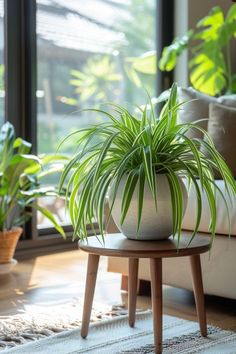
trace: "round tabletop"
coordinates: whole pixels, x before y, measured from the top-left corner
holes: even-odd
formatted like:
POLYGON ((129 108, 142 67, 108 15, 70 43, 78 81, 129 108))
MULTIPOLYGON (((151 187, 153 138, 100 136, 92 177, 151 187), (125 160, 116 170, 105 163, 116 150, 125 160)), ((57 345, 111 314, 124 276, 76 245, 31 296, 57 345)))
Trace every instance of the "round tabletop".
POLYGON ((182 234, 178 249, 177 236, 174 240, 172 236, 166 240, 150 241, 130 240, 120 233, 108 234, 104 236, 105 242, 104 244, 101 235, 88 237, 88 239, 83 241, 79 241, 79 248, 86 252, 103 256, 125 257, 144 258, 159 258, 188 256, 207 252, 210 248, 210 239, 209 235, 203 236, 196 235, 189 246, 188 244, 191 238, 191 233, 182 234))

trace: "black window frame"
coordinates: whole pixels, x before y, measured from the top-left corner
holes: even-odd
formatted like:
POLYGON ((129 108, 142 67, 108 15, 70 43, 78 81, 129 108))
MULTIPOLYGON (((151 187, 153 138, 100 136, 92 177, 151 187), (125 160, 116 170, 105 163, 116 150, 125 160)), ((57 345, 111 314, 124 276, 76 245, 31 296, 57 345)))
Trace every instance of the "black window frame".
MULTIPOLYGON (((37 100, 36 96, 37 84, 37 45, 36 22, 36 13, 37 7, 36 0, 4 0, 4 34, 5 78, 5 117, 14 125, 17 135, 21 136, 32 143, 32 149, 33 153, 37 153, 37 100)), ((156 40, 157 58, 159 58, 164 46, 168 45, 172 41, 174 34, 174 0, 156 0, 156 9, 157 13, 156 28, 156 40)), ((36 215, 34 214, 32 220, 25 225, 23 237, 18 249, 27 250, 41 244, 43 248, 53 244, 60 245, 58 244, 66 245, 67 241, 62 240, 60 236, 56 233, 55 229, 49 227, 38 230, 36 222, 36 215)), ((158 72, 156 83, 156 93, 160 94, 164 89, 169 88, 173 80, 173 72, 158 72)), ((65 227, 67 235, 72 235, 72 227, 69 225, 65 227)), ((68 242, 72 243, 69 237, 68 242)))

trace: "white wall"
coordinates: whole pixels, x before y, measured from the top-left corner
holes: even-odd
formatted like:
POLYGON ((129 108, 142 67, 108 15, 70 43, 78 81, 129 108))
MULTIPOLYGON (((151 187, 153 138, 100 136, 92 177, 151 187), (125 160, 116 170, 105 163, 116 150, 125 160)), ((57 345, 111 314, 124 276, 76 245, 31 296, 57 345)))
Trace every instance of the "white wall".
MULTIPOLYGON (((189 1, 187 0, 175 0, 175 12, 174 16, 175 22, 175 36, 176 36, 180 37, 186 33, 189 28, 189 23, 188 19, 189 13, 189 1)), ((186 50, 182 55, 180 59, 178 60, 174 75, 175 80, 180 86, 184 87, 188 86, 188 74, 187 70, 188 62, 188 53, 186 50)))

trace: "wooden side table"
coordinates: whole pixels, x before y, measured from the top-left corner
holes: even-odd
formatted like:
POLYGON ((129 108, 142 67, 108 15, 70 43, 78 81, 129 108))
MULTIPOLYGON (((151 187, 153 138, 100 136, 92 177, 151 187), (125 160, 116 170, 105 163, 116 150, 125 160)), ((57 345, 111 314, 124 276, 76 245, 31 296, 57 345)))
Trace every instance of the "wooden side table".
POLYGON ((200 329, 202 336, 207 336, 207 329, 205 308, 203 287, 200 258, 200 254, 208 251, 210 247, 210 240, 208 237, 196 236, 188 248, 189 236, 182 235, 178 251, 177 248, 177 240, 170 239, 163 241, 140 241, 128 240, 123 234, 111 234, 106 236, 105 245, 102 242, 101 236, 95 237, 89 237, 87 241, 79 241, 79 248, 88 253, 89 253, 85 291, 85 295, 82 321, 81 336, 86 339, 88 331, 96 280, 99 261, 100 256, 129 257, 128 302, 129 324, 132 328, 135 323, 136 299, 138 275, 138 268, 139 258, 150 258, 151 287, 154 335, 155 347, 158 354, 162 352, 162 258, 171 257, 178 257, 189 256, 192 273, 193 286, 197 312, 200 329))

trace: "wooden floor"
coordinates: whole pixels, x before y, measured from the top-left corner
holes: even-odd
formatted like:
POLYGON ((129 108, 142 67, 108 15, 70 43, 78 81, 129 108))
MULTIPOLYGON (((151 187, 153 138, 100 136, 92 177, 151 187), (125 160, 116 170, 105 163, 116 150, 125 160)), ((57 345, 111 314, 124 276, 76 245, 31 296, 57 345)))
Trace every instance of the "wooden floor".
MULTIPOLYGON (((65 303, 70 302, 73 298, 83 297, 85 280, 87 255, 81 251, 71 251, 67 252, 38 257, 33 259, 19 262, 12 273, 4 276, 0 276, 0 315, 10 315, 24 312, 29 305, 51 306, 59 301, 65 303)), ((127 293, 120 291, 121 275, 106 272, 106 258, 101 258, 95 296, 95 301, 105 304, 114 304, 127 303, 127 293)), ((190 320, 196 320, 196 315, 193 294, 188 291, 173 288, 164 286, 164 313, 190 320)), ((208 323, 227 329, 231 329, 236 331, 236 301, 217 297, 206 296, 207 319, 208 323)), ((137 307, 140 309, 146 309, 151 307, 150 296, 138 297, 137 307)))

